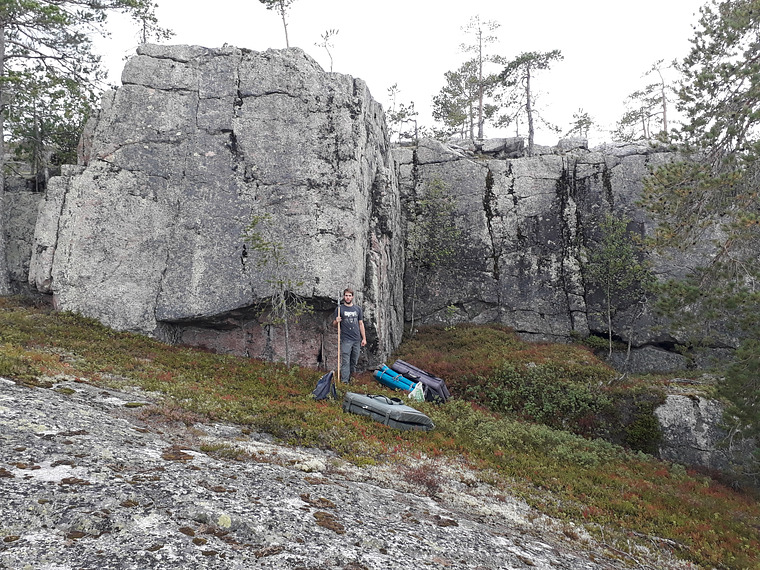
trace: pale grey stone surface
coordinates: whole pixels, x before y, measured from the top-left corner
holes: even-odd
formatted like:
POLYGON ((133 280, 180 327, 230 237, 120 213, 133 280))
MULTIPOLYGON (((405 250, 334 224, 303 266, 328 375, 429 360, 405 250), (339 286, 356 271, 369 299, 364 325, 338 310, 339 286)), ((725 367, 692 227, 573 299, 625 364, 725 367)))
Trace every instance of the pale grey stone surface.
POLYGON ((660 455, 663 459, 693 466, 697 466, 726 472, 730 464, 726 446, 728 434, 721 426, 723 422, 723 406, 717 401, 708 399, 698 395, 671 394, 667 396, 666 402, 654 411, 663 431, 663 441, 660 447, 660 455))
MULTIPOLYGON (((478 474, 455 463, 418 458, 409 465, 432 471, 441 485, 434 497, 426 495, 423 486, 405 478, 404 460, 373 467, 357 468, 324 451, 277 446, 264 435, 246 434, 236 425, 180 425, 144 423, 140 408, 128 408, 125 404, 150 403, 153 396, 124 386, 118 390, 101 388, 61 378, 51 389, 22 387, 0 378, 0 568, 17 570, 236 569, 262 568, 285 569, 407 570, 418 567, 490 570, 527 568, 579 570, 628 568, 629 559, 593 540, 581 526, 544 517, 519 500, 481 481, 478 474), (202 452, 201 445, 226 446, 240 450, 240 459, 221 459, 202 452)), ((663 569, 694 568, 671 558, 668 553, 638 547, 633 554, 640 564, 663 569)))
POLYGON ((39 205, 43 198, 43 193, 21 190, 3 192, 4 196, 0 211, 4 219, 0 225, 5 233, 5 265, 12 290, 24 290, 27 281, 32 253, 33 235, 39 205))
POLYGON ((371 349, 366 358, 383 359, 399 341, 401 333, 403 261, 397 187, 391 166, 383 112, 363 81, 345 75, 323 72, 316 62, 299 49, 254 52, 231 47, 167 46, 145 45, 124 66, 123 86, 104 95, 99 117, 88 126, 84 171, 68 171, 52 184, 40 218, 29 279, 40 290, 54 294, 57 307, 95 317, 108 326, 176 340, 221 345, 213 331, 221 323, 238 333, 225 349, 244 354, 282 358, 285 348, 274 327, 262 334, 256 307, 272 292, 272 278, 291 277, 294 293, 309 299, 318 311, 293 338, 311 337, 293 347, 296 361, 317 366, 334 341, 328 323, 330 312, 343 287, 352 286, 365 312, 371 349), (251 250, 242 233, 255 215, 272 215, 271 239, 283 245, 288 265, 286 276, 259 267, 260 254, 251 250))

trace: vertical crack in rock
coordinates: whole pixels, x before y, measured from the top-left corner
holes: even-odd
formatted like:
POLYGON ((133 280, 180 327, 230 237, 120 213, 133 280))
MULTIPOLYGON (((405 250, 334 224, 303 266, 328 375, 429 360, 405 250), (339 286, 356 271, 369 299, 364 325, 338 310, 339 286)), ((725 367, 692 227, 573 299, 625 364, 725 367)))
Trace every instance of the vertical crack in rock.
MULTIPOLYGON (((46 268, 46 280, 52 284, 52 274, 58 252, 58 247, 61 234, 63 227, 64 213, 68 205, 69 196, 73 179, 73 176, 66 176, 62 181, 63 190, 60 203, 55 221, 56 225, 55 233, 51 245, 52 250, 49 259, 49 264, 46 268)), ((51 195, 49 189, 46 193, 46 198, 51 195)))
POLYGON ((612 185, 612 172, 605 161, 602 172, 603 193, 604 197, 608 203, 611 211, 614 210, 614 197, 612 185))
POLYGON ((512 161, 507 161, 507 167, 505 175, 509 180, 508 193, 512 198, 513 204, 516 210, 519 202, 519 201, 515 191, 515 186, 516 182, 514 174, 514 169, 512 161))
MULTIPOLYGON (((167 245, 165 253, 163 266, 160 274, 157 280, 156 292, 153 304, 153 314, 157 323, 161 323, 158 313, 159 312, 160 300, 164 291, 164 287, 171 261, 171 247, 167 245)), ((174 214, 170 228, 170 233, 174 234, 174 228, 176 228, 178 223, 181 219, 182 213, 181 200, 177 197, 174 208, 174 214)))
POLYGON ((238 113, 243 105, 243 95, 241 87, 241 67, 243 59, 242 57, 238 62, 238 66, 235 75, 235 96, 233 102, 233 109, 234 113, 238 113))
MULTIPOLYGON (((576 232, 575 243, 577 256, 578 274, 580 281, 580 293, 586 313, 586 320, 588 324, 588 309, 590 300, 590 296, 587 285, 586 266, 584 262, 585 257, 582 253, 590 244, 590 228, 585 226, 583 212, 581 208, 576 208, 575 215, 576 232)), ((602 173, 603 177, 607 171, 606 163, 602 173)))
POLYGON ((494 176, 490 167, 487 167, 487 173, 485 179, 485 186, 483 198, 483 207, 486 220, 487 230, 491 244, 491 254, 493 266, 493 279, 498 282, 500 279, 500 261, 501 249, 496 240, 494 234, 493 222, 494 218, 497 214, 497 198, 494 189, 494 176))
POLYGON ((248 254, 246 245, 245 243, 242 245, 241 256, 240 256, 242 268, 243 273, 245 273, 247 265, 247 260, 248 254))
POLYGON ((568 321, 572 330, 577 330, 573 309, 574 305, 571 295, 577 289, 574 285, 574 276, 570 274, 570 265, 580 266, 577 243, 575 243, 578 233, 578 228, 571 227, 571 220, 577 219, 572 214, 571 210, 576 210, 574 197, 578 191, 577 170, 577 159, 562 157, 562 170, 556 186, 559 205, 558 218, 560 225, 559 238, 560 260, 559 269, 562 295, 564 295, 568 321))

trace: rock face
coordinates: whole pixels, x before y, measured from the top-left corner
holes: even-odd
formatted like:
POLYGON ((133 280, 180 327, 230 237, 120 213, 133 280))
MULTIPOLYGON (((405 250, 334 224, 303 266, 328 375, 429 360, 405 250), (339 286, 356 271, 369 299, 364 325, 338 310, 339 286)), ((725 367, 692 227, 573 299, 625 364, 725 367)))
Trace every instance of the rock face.
POLYGON ((630 203, 637 196, 631 187, 613 181, 632 180, 639 185, 646 170, 647 155, 619 158, 598 153, 554 154, 514 159, 474 157, 435 141, 424 141, 415 149, 401 149, 395 152, 404 203, 413 203, 432 179, 443 180, 456 200, 457 208, 454 221, 463 235, 453 265, 423 282, 435 285, 436 290, 424 289, 419 295, 418 309, 424 321, 441 320, 447 306, 455 306, 462 321, 505 323, 525 336, 548 340, 566 340, 574 331, 584 336, 590 331, 589 310, 580 263, 580 248, 585 239, 586 220, 615 207, 641 220, 641 214, 633 210, 630 203))
POLYGON ((29 290, 28 279, 34 239, 34 230, 37 218, 39 205, 43 199, 43 194, 6 184, 2 214, 4 219, 1 225, 5 232, 5 261, 12 292, 25 292, 29 290))
POLYGON ((720 402, 690 393, 678 393, 668 395, 664 404, 655 409, 655 414, 661 426, 663 438, 658 455, 665 460, 725 473, 752 473, 751 457, 757 446, 752 439, 741 440, 733 437, 726 429, 723 415, 724 407, 720 402))
POLYGON ((659 455, 666 460, 674 460, 687 465, 697 465, 711 469, 725 471, 729 466, 725 454, 718 452, 719 445, 726 441, 726 432, 719 427, 722 421, 723 409, 719 403, 698 396, 674 394, 667 396, 665 404, 656 408, 655 413, 663 430, 663 441, 659 455))
MULTIPOLYGON (((126 65, 120 88, 105 94, 99 117, 88 125, 81 147, 82 165, 69 168, 51 182, 37 221, 29 279, 36 289, 53 294, 58 307, 95 317, 109 326, 242 355, 282 359, 286 349, 283 327, 269 323, 260 315, 276 281, 291 280, 293 291, 314 305, 315 312, 290 327, 290 359, 307 365, 334 365, 336 334, 327 323, 344 286, 353 286, 365 314, 369 345, 363 365, 382 363, 400 342, 405 320, 424 323, 495 322, 511 326, 525 338, 563 342, 575 336, 606 335, 603 300, 583 275, 584 252, 600 241, 599 225, 608 212, 629 219, 629 230, 644 237, 653 233, 654 224, 637 204, 648 169, 673 159, 672 154, 653 147, 627 144, 589 150, 584 140, 569 139, 526 158, 522 138, 446 144, 431 140, 391 150, 382 111, 361 80, 325 71, 299 49, 258 53, 235 48, 167 47, 144 45, 126 65), (452 221, 462 233, 451 264, 423 271, 415 296, 405 259, 410 216, 431 182, 441 180, 457 204, 452 221), (287 267, 260 266, 262 256, 241 236, 253 217, 268 215, 269 238, 283 245, 287 267)), ((621 306, 613 319, 614 338, 633 344, 634 356, 622 360, 629 371, 664 372, 682 368, 691 362, 669 350, 684 339, 643 306, 621 306)), ((675 260, 653 259, 658 277, 676 276, 706 253, 697 251, 675 260)), ((729 338, 719 348, 734 346, 729 338)))
MULTIPOLYGON (((578 141, 566 141, 535 156, 515 158, 515 141, 499 139, 475 146, 470 143, 458 145, 423 139, 417 146, 393 149, 406 220, 414 219, 410 214, 433 181, 442 181, 454 199, 456 206, 452 222, 462 234, 449 265, 422 271, 415 308, 416 316, 421 323, 496 322, 510 326, 527 339, 563 342, 572 337, 596 333, 606 337, 603 300, 586 281, 583 268, 584 249, 594 248, 600 237, 599 226, 609 212, 629 220, 628 230, 643 237, 651 235, 655 226, 638 204, 644 180, 650 169, 673 159, 673 153, 642 145, 611 146, 590 151, 578 141)), ((629 370, 650 372, 682 369, 689 364, 685 358, 664 349, 679 341, 678 333, 652 315, 648 307, 621 306, 612 323, 616 339, 633 342, 634 354, 628 361, 629 370)), ((684 257, 677 260, 653 259, 655 275, 663 279, 677 274, 696 260, 684 257)), ((409 317, 412 278, 406 277, 407 321, 409 317)))
POLYGON ((361 80, 324 71, 300 49, 260 53, 232 48, 210 49, 194 46, 164 47, 144 44, 124 68, 121 88, 104 94, 101 113, 88 127, 82 147, 83 165, 52 181, 38 222, 30 279, 37 289, 53 293, 58 307, 94 317, 113 328, 151 334, 168 340, 205 345, 223 351, 282 359, 285 349, 280 327, 261 325, 259 306, 273 292, 273 281, 291 279, 295 293, 311 301, 316 311, 292 335, 291 359, 315 366, 333 353, 334 335, 328 326, 331 311, 345 286, 355 287, 366 317, 371 356, 382 359, 400 340, 402 321, 401 285, 403 262, 397 188, 394 180, 383 113, 361 80), (273 216, 265 234, 282 246, 287 267, 259 266, 260 254, 249 247, 242 235, 254 216, 273 216))
MULTIPOLYGON (((325 451, 280 447, 262 436, 245 433, 236 425, 194 425, 190 428, 152 421, 148 408, 129 407, 150 402, 150 396, 127 386, 114 390, 61 379, 50 389, 26 388, 0 378, 0 516, 2 520, 0 568, 48 568, 80 570, 194 568, 227 570, 317 568, 384 570, 422 566, 468 569, 522 568, 607 570, 629 568, 619 552, 597 541, 579 524, 551 519, 480 479, 477 473, 439 459, 405 466, 401 457, 383 466, 358 468, 325 451), (425 492, 425 485, 404 476, 412 468, 441 479, 434 498, 425 492), (205 449, 227 449, 226 458, 201 451, 205 449)), ((664 550, 638 548, 636 560, 653 568, 672 569, 693 567, 664 550)))

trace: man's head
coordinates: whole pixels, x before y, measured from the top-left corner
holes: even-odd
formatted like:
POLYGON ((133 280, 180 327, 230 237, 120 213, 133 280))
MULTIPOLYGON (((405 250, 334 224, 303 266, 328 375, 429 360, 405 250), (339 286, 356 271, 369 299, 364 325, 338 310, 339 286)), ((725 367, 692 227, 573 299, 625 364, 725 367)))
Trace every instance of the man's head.
POLYGON ((351 288, 346 288, 343 293, 343 299, 345 304, 349 304, 350 305, 353 301, 354 296, 354 292, 351 288))

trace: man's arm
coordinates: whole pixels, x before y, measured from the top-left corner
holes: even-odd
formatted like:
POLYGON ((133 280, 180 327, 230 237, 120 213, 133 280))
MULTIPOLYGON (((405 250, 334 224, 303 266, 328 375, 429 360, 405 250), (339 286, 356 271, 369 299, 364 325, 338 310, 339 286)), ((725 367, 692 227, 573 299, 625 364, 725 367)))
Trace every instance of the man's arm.
POLYGON ((361 342, 361 346, 366 346, 367 343, 366 338, 365 329, 364 324, 362 319, 360 322, 359 320, 359 328, 362 339, 361 342))

